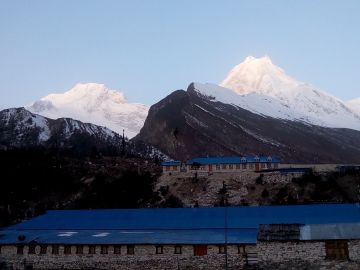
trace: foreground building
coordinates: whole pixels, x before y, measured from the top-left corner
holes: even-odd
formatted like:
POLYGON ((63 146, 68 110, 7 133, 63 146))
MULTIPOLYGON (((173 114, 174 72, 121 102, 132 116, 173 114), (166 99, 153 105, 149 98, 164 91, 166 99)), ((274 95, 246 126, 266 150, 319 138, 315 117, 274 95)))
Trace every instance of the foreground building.
POLYGON ((197 157, 187 161, 185 164, 180 161, 168 161, 162 162, 163 172, 194 172, 198 171, 203 172, 236 172, 253 171, 257 171, 271 169, 276 169, 279 167, 280 161, 278 158, 270 156, 231 156, 227 157, 197 157))
POLYGON ((241 269, 248 266, 264 269, 287 269, 298 266, 292 269, 338 269, 336 265, 342 265, 348 269, 360 269, 360 207, 356 204, 331 204, 325 205, 275 206, 209 208, 151 209, 97 210, 66 210, 50 211, 43 215, 28 221, 0 230, 0 269, 241 269))

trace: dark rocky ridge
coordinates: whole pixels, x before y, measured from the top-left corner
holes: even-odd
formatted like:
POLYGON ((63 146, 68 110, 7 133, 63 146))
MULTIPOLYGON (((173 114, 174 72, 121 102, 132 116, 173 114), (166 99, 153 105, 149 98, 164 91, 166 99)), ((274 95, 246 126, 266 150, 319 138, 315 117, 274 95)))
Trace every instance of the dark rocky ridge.
POLYGON ((311 163, 360 163, 360 132, 355 130, 335 128, 329 128, 298 122, 272 118, 256 114, 238 107, 227 104, 212 101, 212 98, 203 95, 194 90, 194 86, 191 83, 187 90, 177 90, 150 108, 149 114, 145 122, 144 126, 134 140, 143 141, 152 145, 164 153, 174 158, 183 160, 200 155, 240 155, 253 154, 275 155, 281 158, 286 162, 311 163))
POLYGON ((57 149, 80 156, 99 155, 97 154, 108 155, 126 155, 148 158, 163 159, 163 154, 153 147, 142 142, 137 142, 129 141, 126 137, 124 143, 122 136, 106 128, 92 124, 79 121, 69 118, 50 119, 30 112, 23 108, 13 108, 0 111, 0 150, 30 148, 42 147, 46 149, 57 149))

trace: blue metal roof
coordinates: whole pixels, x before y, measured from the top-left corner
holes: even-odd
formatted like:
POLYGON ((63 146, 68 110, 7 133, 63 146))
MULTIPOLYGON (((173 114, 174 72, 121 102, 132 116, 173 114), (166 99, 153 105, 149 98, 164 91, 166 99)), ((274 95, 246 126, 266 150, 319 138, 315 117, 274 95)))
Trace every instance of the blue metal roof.
MULTIPOLYGON (((204 229, 202 230, 41 230, 19 231, 7 231, 0 243, 5 244, 24 244, 28 243, 45 244, 133 244, 225 244, 225 229, 204 229), (27 237, 23 241, 19 241, 17 237, 21 234, 27 237)), ((228 229, 226 233, 227 235, 227 243, 245 243, 252 244, 256 243, 257 229, 228 229)))
POLYGON ((25 243, 35 240, 40 243, 102 244, 161 244, 170 244, 174 243, 185 244, 207 243, 220 244, 224 242, 226 230, 229 243, 256 243, 256 235, 259 224, 320 224, 351 223, 360 222, 360 208, 358 204, 322 204, 318 205, 266 206, 259 206, 216 208, 201 208, 125 209, 103 210, 64 210, 48 211, 46 214, 7 228, 0 232, 0 244, 19 244, 18 235, 26 235, 25 243))
POLYGON ((165 161, 160 164, 163 166, 179 166, 181 165, 181 161, 165 161))
POLYGON ((276 157, 271 157, 271 159, 269 162, 269 156, 242 156, 244 157, 236 156, 231 156, 225 157, 227 156, 223 157, 196 157, 188 161, 187 164, 190 165, 197 163, 201 165, 214 164, 230 164, 251 163, 269 163, 267 162, 276 163, 280 163, 280 160, 276 157))

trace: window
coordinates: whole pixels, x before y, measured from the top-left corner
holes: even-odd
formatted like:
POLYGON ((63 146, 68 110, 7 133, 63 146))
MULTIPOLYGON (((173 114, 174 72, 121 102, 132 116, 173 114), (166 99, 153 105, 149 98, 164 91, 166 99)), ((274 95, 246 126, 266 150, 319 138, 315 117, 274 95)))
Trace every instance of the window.
POLYGON ((96 252, 96 246, 95 245, 91 245, 87 247, 89 248, 88 253, 89 254, 95 254, 96 252))
POLYGON ((59 254, 59 245, 53 245, 52 248, 52 254, 57 255, 55 254, 59 254))
POLYGON ((163 254, 163 246, 159 246, 161 245, 157 246, 156 247, 156 254, 163 254))
POLYGON ((226 164, 222 164, 222 169, 226 169, 226 164))
POLYGON ((21 255, 22 254, 24 253, 24 246, 17 246, 17 254, 21 255))
POLYGON ((121 245, 115 245, 114 248, 114 254, 121 254, 121 245))
POLYGON ((229 169, 233 169, 233 164, 229 164, 229 169))
POLYGON ((216 170, 220 170, 220 165, 216 165, 216 170))
POLYGON ((104 245, 102 245, 101 248, 101 252, 99 253, 104 254, 108 254, 108 246, 104 245))
POLYGON ((170 166, 166 166, 166 171, 170 171, 170 166))
POLYGON ((271 163, 267 163, 267 168, 271 168, 271 163))
POLYGON ((225 254, 226 252, 226 246, 224 245, 220 245, 218 246, 219 250, 219 254, 225 254))
POLYGON ((65 247, 64 245, 64 254, 68 254, 66 255, 71 254, 71 246, 70 245, 66 245, 65 247))
POLYGON ((252 163, 249 164, 249 169, 253 169, 254 168, 254 164, 252 163))
POLYGON ((207 255, 207 246, 205 245, 197 245, 195 246, 194 247, 194 256, 202 256, 207 255))
POLYGON ((274 169, 275 168, 278 168, 278 164, 273 164, 274 169))
POLYGON ((239 245, 237 246, 238 250, 238 254, 245 254, 246 253, 245 250, 245 246, 243 245, 239 245))
POLYGON ((40 248, 40 254, 46 254, 47 252, 47 245, 41 245, 40 248))
POLYGON ((28 254, 36 254, 36 246, 34 245, 29 245, 28 254))
POLYGON ((177 166, 173 166, 173 171, 176 171, 177 170, 177 166))
POLYGON ((76 245, 76 254, 83 254, 83 246, 82 245, 78 245, 77 247, 76 245))
POLYGON ((127 245, 127 254, 130 255, 134 255, 135 253, 135 249, 134 245, 127 245))
POLYGON ((265 163, 261 163, 261 168, 265 168, 266 166, 266 164, 265 163))
POLYGON ((175 246, 174 250, 174 254, 182 254, 182 246, 175 246))
POLYGON ((328 259, 343 260, 347 260, 349 257, 348 246, 348 242, 343 240, 337 240, 333 241, 329 241, 325 242, 326 254, 326 258, 328 259))
POLYGON ((242 164, 242 169, 246 169, 247 168, 247 164, 243 163, 245 164, 242 164))
POLYGON ((241 169, 240 164, 236 164, 236 169, 240 169, 240 167, 241 169))

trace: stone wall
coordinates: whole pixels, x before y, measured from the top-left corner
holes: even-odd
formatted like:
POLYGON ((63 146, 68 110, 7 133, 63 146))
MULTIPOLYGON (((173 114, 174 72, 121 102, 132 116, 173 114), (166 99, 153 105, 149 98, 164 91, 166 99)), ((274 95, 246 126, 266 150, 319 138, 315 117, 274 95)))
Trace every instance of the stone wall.
POLYGON ((348 242, 349 252, 349 261, 332 260, 326 259, 325 242, 318 242, 314 241, 304 242, 260 242, 257 244, 258 254, 258 269, 275 270, 289 270, 293 269, 300 270, 331 270, 346 269, 351 270, 360 269, 360 240, 352 240, 348 242))
POLYGON ((349 251, 349 256, 350 260, 357 262, 360 262, 360 240, 352 240, 351 242, 350 240, 348 245, 349 251))
POLYGON ((263 183, 268 184, 276 184, 280 183, 285 184, 292 182, 292 179, 301 177, 304 173, 297 173, 299 172, 293 173, 284 173, 276 172, 273 172, 269 173, 263 173, 263 183))
MULTIPOLYGON (((40 254, 40 246, 36 246, 36 254, 28 254, 28 247, 24 246, 24 254, 18 256, 16 246, 3 246, 1 250, 0 259, 0 263, 5 262, 7 266, 3 269, 23 269, 27 266, 31 265, 35 269, 120 269, 124 270, 131 269, 137 270, 152 269, 156 270, 165 269, 225 269, 225 254, 219 254, 219 247, 214 245, 208 245, 208 254, 204 256, 194 256, 194 248, 190 245, 182 245, 182 254, 174 254, 174 246, 163 246, 163 254, 156 254, 156 247, 152 245, 139 245, 135 246, 135 254, 128 255, 126 246, 121 246, 121 254, 114 254, 114 250, 113 246, 108 246, 108 254, 100 254, 101 250, 101 246, 96 246, 96 254, 89 254, 89 248, 85 245, 83 249, 83 254, 76 254, 76 246, 71 247, 72 250, 71 254, 64 254, 64 246, 60 246, 59 254, 53 256, 51 246, 48 246, 46 254, 40 254)), ((244 249, 234 245, 235 246, 228 246, 228 269, 238 269, 243 267, 244 261, 244 249)), ((245 246, 245 252, 250 252, 254 250, 255 246, 245 246)))

